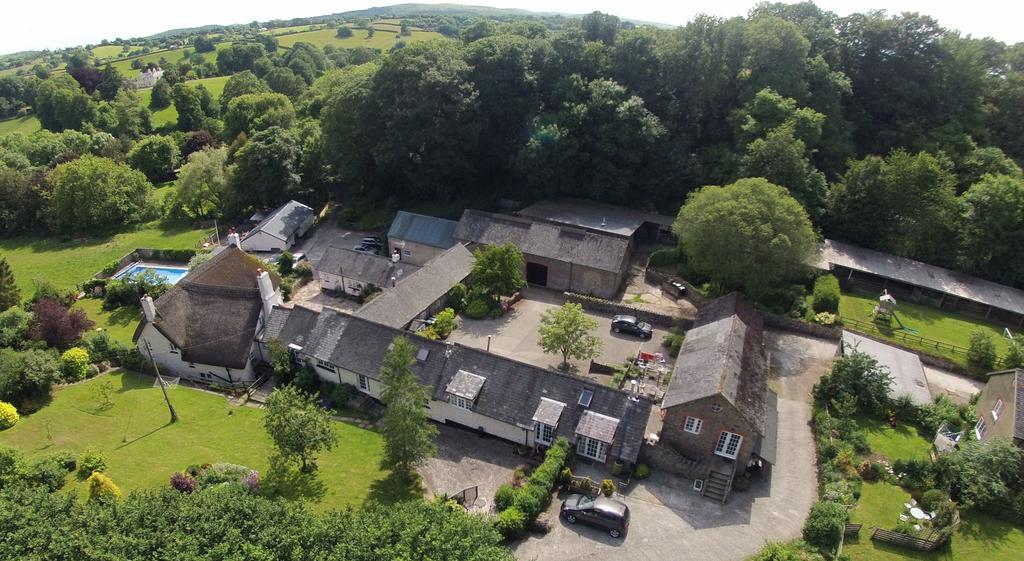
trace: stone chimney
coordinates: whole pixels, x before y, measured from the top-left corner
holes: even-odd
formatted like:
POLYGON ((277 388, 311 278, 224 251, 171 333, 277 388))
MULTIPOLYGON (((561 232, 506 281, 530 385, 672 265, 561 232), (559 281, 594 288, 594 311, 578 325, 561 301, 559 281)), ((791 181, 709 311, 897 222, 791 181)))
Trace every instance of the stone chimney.
POLYGON ((234 228, 231 228, 227 236, 228 246, 233 245, 241 249, 240 240, 240 235, 236 232, 234 228))
POLYGON ((144 314, 146 320, 151 323, 155 321, 156 317, 156 311, 154 302, 152 298, 148 295, 144 295, 141 299, 141 304, 144 314))
POLYGON ((273 306, 281 304, 280 293, 274 289, 269 273, 261 268, 257 269, 257 281, 263 306, 265 320, 269 320, 273 306))

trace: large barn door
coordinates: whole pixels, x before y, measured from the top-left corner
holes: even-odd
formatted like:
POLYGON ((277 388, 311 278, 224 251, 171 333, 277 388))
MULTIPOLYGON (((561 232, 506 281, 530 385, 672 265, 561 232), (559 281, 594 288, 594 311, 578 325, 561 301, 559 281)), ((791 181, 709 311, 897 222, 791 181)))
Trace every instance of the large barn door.
POLYGON ((540 264, 528 262, 526 265, 526 277, 527 283, 542 286, 547 286, 548 270, 548 266, 540 264))

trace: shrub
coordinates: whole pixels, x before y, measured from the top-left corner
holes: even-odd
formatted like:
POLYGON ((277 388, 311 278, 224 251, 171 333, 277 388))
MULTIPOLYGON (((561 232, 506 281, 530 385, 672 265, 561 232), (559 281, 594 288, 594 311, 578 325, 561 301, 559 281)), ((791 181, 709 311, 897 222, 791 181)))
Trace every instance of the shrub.
POLYGON ((461 283, 456 283, 449 291, 447 295, 446 306, 458 312, 463 310, 467 293, 467 289, 465 285, 461 283))
POLYGON ((516 508, 526 515, 530 521, 535 520, 546 507, 546 501, 550 499, 549 491, 545 491, 541 486, 529 484, 517 492, 513 504, 512 508, 516 508))
POLYGON ((441 337, 433 326, 430 326, 425 328, 421 329, 415 333, 416 335, 424 338, 430 340, 437 340, 441 337))
POLYGON ((650 476, 651 470, 647 464, 641 463, 636 466, 634 473, 634 477, 639 480, 645 479, 650 476))
POLYGON ((841 293, 839 283, 837 278, 830 274, 826 274, 819 277, 815 280, 812 293, 813 309, 816 313, 827 312, 834 314, 838 313, 841 293))
POLYGON ((260 477, 258 471, 254 470, 251 470, 242 477, 240 481, 243 487, 244 487, 253 493, 259 493, 260 489, 260 477))
POLYGON ((294 270, 295 275, 301 279, 307 282, 313 278, 313 269, 311 264, 307 259, 295 265, 294 270))
POLYGON ((277 260, 277 272, 283 277, 292 273, 294 266, 294 255, 289 251, 284 251, 277 260))
POLYGON ((500 485, 495 494, 495 507, 499 512, 509 508, 512 505, 515 498, 516 490, 508 483, 500 485))
POLYGON ((446 308, 435 316, 435 320, 432 326, 438 336, 442 339, 446 339, 457 327, 457 323, 454 309, 450 308, 446 308))
POLYGON ((187 473, 175 472, 170 479, 170 484, 172 488, 180 492, 186 493, 190 493, 194 491, 198 488, 198 483, 196 479, 187 473))
POLYGON ((68 473, 60 462, 52 457, 48 457, 37 461, 27 468, 27 476, 29 480, 38 485, 45 487, 48 491, 53 492, 63 487, 68 473))
POLYGON ((224 463, 217 463, 202 470, 197 478, 199 486, 203 487, 227 483, 241 483, 242 479, 248 475, 252 470, 248 467, 236 464, 224 463))
POLYGON ((852 482, 844 480, 827 483, 823 487, 822 500, 836 502, 841 504, 848 505, 855 503, 858 498, 859 494, 852 482))
POLYGON ((993 370, 996 362, 996 354, 995 345, 991 335, 980 331, 971 332, 969 348, 967 354, 968 363, 974 368, 979 371, 985 372, 993 370))
POLYGON ((683 254, 680 248, 677 247, 673 248, 660 248, 652 252, 649 258, 648 266, 659 267, 680 263, 683 259, 683 254))
POLYGON ((490 299, 483 295, 474 295, 467 300, 463 313, 467 317, 473 319, 482 319, 487 317, 490 315, 491 305, 490 299))
POLYGON ((86 477, 95 472, 104 472, 106 465, 105 460, 100 452, 92 448, 87 448, 80 457, 78 463, 78 472, 81 477, 86 477))
POLYGON ((8 429, 16 425, 20 418, 17 408, 11 403, 0 401, 0 430, 8 429))
POLYGON ((307 366, 300 369, 297 373, 293 382, 297 386, 304 391, 311 394, 318 394, 320 389, 321 380, 312 367, 307 366))
POLYGON ((89 488, 89 500, 102 500, 117 499, 122 496, 122 492, 112 480, 107 476, 97 471, 92 473, 88 478, 89 488))
POLYGON ((346 407, 348 401, 355 390, 354 386, 343 383, 334 385, 330 393, 330 400, 336 410, 340 410, 346 407))
POLYGON ((69 473, 75 471, 77 466, 77 462, 74 456, 70 451, 64 450, 60 450, 50 455, 49 458, 61 465, 64 470, 69 473))
POLYGON ((829 312, 819 312, 814 317, 814 322, 821 325, 827 326, 831 326, 835 325, 837 320, 837 316, 833 313, 829 312))
POLYGON ((843 505, 836 502, 822 500, 813 506, 802 530, 803 538, 809 543, 820 548, 832 551, 837 547, 845 526, 849 519, 849 513, 843 505))
POLYGON ((939 489, 930 489, 922 494, 920 502, 921 508, 927 511, 933 511, 941 504, 949 500, 949 497, 947 493, 939 489))
POLYGON ((669 353, 671 357, 678 357, 680 349, 685 337, 683 334, 673 333, 668 333, 663 337, 662 346, 669 348, 669 353))
POLYGON ((559 480, 561 484, 568 484, 572 480, 573 474, 571 468, 565 466, 561 471, 559 480))
POLYGON ((893 529, 893 531, 904 535, 913 536, 917 534, 917 530, 914 528, 915 524, 909 521, 900 521, 893 529))
POLYGON ((61 356, 61 368, 65 381, 70 382, 80 381, 87 377, 89 364, 89 354, 86 349, 79 347, 73 347, 65 351, 61 356))
POLYGON ((888 472, 886 466, 878 462, 865 461, 861 465, 858 471, 864 481, 872 482, 881 480, 885 478, 888 472))
POLYGON ((930 489, 935 486, 935 479, 934 466, 930 461, 922 460, 912 459, 907 461, 898 460, 893 463, 893 470, 902 485, 912 490, 921 490, 930 489))
POLYGON ((294 290, 295 282, 294 278, 290 277, 282 277, 279 287, 280 288, 282 297, 284 301, 290 301, 291 297, 294 290))
POLYGON ((527 519, 526 515, 515 506, 510 507, 501 511, 495 523, 495 528, 507 539, 513 539, 522 535, 525 531, 527 519))
POLYGON ((615 483, 610 479, 604 479, 601 483, 601 493, 607 497, 611 497, 617 490, 615 483))

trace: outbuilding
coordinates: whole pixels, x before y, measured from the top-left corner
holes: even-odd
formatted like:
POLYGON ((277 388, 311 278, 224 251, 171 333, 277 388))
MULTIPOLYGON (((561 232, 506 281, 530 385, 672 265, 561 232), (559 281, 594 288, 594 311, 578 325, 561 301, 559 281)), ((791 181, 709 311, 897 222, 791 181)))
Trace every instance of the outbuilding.
POLYGON ((295 243, 298 238, 304 235, 315 222, 316 216, 314 209, 295 200, 291 200, 272 212, 251 230, 243 235, 241 239, 241 248, 246 251, 253 252, 268 252, 289 250, 295 243))

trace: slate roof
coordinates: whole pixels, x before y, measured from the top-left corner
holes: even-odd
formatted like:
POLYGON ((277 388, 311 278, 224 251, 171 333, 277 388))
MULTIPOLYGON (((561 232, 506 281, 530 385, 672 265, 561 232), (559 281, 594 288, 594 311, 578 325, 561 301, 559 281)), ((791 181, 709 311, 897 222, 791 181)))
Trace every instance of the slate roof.
POLYGON ((462 397, 471 401, 475 399, 486 381, 486 378, 460 369, 451 379, 445 389, 447 393, 462 397))
POLYGON ((674 221, 673 217, 640 210, 611 205, 585 200, 568 198, 542 201, 525 208, 515 213, 521 216, 550 221, 627 237, 631 236, 645 223, 653 223, 663 227, 670 227, 674 221))
POLYGON ((566 404, 561 402, 546 398, 541 398, 535 411, 532 420, 552 426, 557 426, 559 419, 566 404))
POLYGON ((900 257, 831 240, 825 240, 821 247, 816 267, 826 270, 830 270, 832 264, 948 294, 1018 314, 1024 314, 1024 291, 954 271, 906 258, 900 257))
POLYGON ((453 235, 458 222, 436 217, 412 213, 404 211, 399 211, 392 223, 387 235, 389 239, 393 238, 445 249, 452 247, 456 242, 453 235))
POLYGON ((579 422, 576 427, 576 433, 580 435, 595 439, 607 443, 612 443, 620 419, 618 419, 590 411, 585 411, 581 416, 579 422))
POLYGON ((322 258, 316 266, 315 270, 357 280, 363 283, 372 284, 378 287, 390 287, 392 278, 396 278, 396 283, 400 282, 414 272, 420 269, 418 266, 402 262, 395 263, 387 257, 355 251, 347 247, 330 246, 325 252, 322 258))
POLYGON ((1014 377, 1014 430, 1013 435, 1015 439, 1024 440, 1024 369, 1018 368, 1017 369, 995 372, 988 374, 989 379, 996 376, 1009 375, 1014 377))
POLYGON ((774 391, 768 390, 766 426, 764 434, 760 435, 755 444, 754 453, 772 464, 776 464, 777 452, 778 428, 778 396, 774 391))
POLYGON ((688 331, 676 362, 673 375, 661 407, 666 408, 721 394, 731 403, 759 434, 765 435, 767 420, 767 360, 763 345, 763 326, 760 318, 735 292, 714 300, 699 311, 694 327, 688 331))
POLYGON ((497 245, 512 243, 521 249, 524 254, 561 261, 605 271, 620 273, 628 266, 627 257, 629 251, 630 239, 624 237, 594 232, 582 229, 529 218, 509 216, 466 209, 455 231, 455 236, 458 240, 482 244, 497 245))
POLYGON ((433 303, 445 296, 452 286, 466 279, 472 270, 473 256, 465 246, 458 244, 427 262, 422 268, 406 276, 404 281, 368 302, 356 311, 355 315, 374 322, 401 329, 405 327, 433 303))
MULTIPOLYGON (((183 361, 230 368, 245 368, 262 309, 262 303, 256 278, 257 270, 263 267, 263 263, 234 246, 229 246, 190 272, 154 302, 157 316, 153 326, 179 348, 183 361)), ((134 334, 134 340, 138 339, 147 322, 144 318, 134 334)), ((275 272, 270 273, 275 290, 281 281, 275 272)))
POLYGON ((252 236, 259 232, 263 232, 281 240, 286 240, 300 229, 303 223, 316 213, 314 209, 295 200, 291 200, 275 210, 255 227, 246 234, 243 240, 252 236))
POLYGON ((648 400, 634 400, 628 393, 606 387, 588 380, 550 371, 473 348, 415 337, 400 330, 328 309, 319 312, 315 319, 304 313, 297 314, 280 307, 274 309, 270 320, 286 345, 295 342, 284 337, 303 328, 312 331, 302 352, 317 359, 324 360, 351 372, 379 380, 382 360, 396 336, 406 336, 421 351, 426 350, 426 357, 415 362, 413 369, 423 384, 430 386, 434 401, 447 401, 447 389, 461 371, 485 378, 474 402, 474 411, 491 418, 527 429, 533 429, 535 417, 542 403, 548 400, 565 404, 557 420, 555 434, 574 440, 577 427, 584 412, 591 411, 618 420, 611 449, 611 455, 635 462, 642 444, 651 407, 648 400), (595 393, 589 408, 577 405, 578 396, 585 387, 595 393))
POLYGON ((906 395, 912 399, 914 403, 920 406, 932 403, 932 399, 922 362, 917 354, 881 342, 859 334, 844 330, 842 336, 843 354, 856 350, 872 357, 882 366, 888 370, 892 377, 892 382, 890 386, 890 396, 895 397, 906 395))

